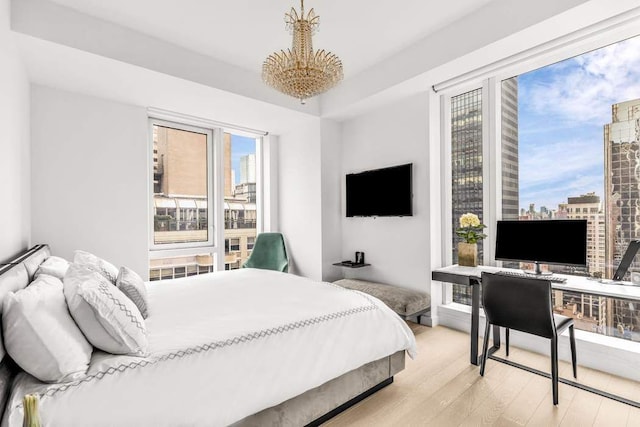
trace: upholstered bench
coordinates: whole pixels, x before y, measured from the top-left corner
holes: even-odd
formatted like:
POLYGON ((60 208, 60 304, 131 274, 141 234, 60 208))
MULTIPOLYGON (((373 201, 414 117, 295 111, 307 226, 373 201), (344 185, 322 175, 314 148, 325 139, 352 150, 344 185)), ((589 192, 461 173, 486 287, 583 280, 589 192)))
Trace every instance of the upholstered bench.
POLYGON ((414 320, 419 323, 419 317, 430 311, 430 295, 426 293, 391 285, 355 279, 342 279, 334 282, 335 284, 348 289, 357 290, 373 296, 379 299, 389 306, 396 313, 407 320, 414 320))

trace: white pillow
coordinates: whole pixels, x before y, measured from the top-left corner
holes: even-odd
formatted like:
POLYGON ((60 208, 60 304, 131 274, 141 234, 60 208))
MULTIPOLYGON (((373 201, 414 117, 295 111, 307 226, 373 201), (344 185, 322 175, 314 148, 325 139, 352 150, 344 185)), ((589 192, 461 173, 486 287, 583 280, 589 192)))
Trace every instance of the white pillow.
POLYGON ((76 380, 84 376, 87 371, 93 349, 69 314, 63 291, 63 282, 52 276, 42 274, 27 287, 15 293, 9 293, 4 297, 2 320, 5 347, 10 356, 25 371, 44 382, 64 382, 76 380))
POLYGON ((148 305, 147 290, 144 282, 140 276, 134 271, 124 266, 120 268, 116 283, 117 288, 121 290, 136 306, 145 320, 148 316, 148 305))
POLYGON ((65 259, 60 257, 54 256, 49 256, 45 261, 40 264, 34 275, 34 279, 38 277, 39 275, 44 274, 50 275, 62 280, 68 268, 70 263, 65 259))
POLYGON ((115 354, 145 355, 148 343, 145 324, 141 314, 135 304, 98 272, 92 270, 87 267, 72 263, 64 279, 64 294, 71 314, 86 337, 97 348, 115 354))
POLYGON ((115 285, 118 274, 118 268, 107 261, 91 253, 77 249, 74 254, 74 263, 86 266, 86 267, 99 273, 109 280, 111 283, 115 285))

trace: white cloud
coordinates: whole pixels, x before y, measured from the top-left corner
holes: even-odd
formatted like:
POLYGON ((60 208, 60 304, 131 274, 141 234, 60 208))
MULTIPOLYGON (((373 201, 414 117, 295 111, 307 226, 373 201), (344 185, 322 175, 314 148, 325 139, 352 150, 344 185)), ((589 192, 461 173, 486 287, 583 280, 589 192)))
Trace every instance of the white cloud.
POLYGON ((640 36, 535 71, 523 77, 519 86, 519 99, 522 107, 520 129, 520 205, 525 207, 534 202, 537 207, 557 208, 557 204, 566 202, 567 198, 593 191, 603 197, 604 166, 602 125, 611 121, 611 106, 616 103, 640 98, 640 36))
POLYGON ((636 37, 562 62, 545 68, 550 72, 546 77, 528 87, 523 87, 521 98, 525 105, 535 113, 560 120, 566 120, 594 124, 604 124, 611 121, 611 105, 623 101, 640 98, 640 37, 636 37))

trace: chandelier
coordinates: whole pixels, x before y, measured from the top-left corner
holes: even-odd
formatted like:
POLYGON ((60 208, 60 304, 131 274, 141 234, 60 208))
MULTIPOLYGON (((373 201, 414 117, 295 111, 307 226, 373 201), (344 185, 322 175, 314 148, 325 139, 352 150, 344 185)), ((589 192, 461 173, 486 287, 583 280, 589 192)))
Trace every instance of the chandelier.
POLYGON ((300 16, 293 7, 290 12, 285 14, 286 28, 293 34, 292 48, 273 53, 267 57, 263 64, 262 71, 263 81, 280 92, 299 99, 303 105, 306 99, 327 91, 343 79, 343 68, 340 59, 332 53, 324 50, 314 52, 312 44, 312 36, 319 27, 319 18, 312 8, 305 17, 304 0, 301 0, 301 7, 300 16))

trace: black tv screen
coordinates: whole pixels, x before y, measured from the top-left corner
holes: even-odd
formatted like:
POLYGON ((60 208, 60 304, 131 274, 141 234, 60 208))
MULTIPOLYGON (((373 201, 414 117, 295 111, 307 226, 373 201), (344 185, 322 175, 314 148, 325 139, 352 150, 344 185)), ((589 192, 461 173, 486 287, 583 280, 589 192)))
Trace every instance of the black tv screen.
POLYGON ((346 175, 346 217, 365 216, 412 216, 412 164, 405 164, 396 166, 372 170, 346 175))
POLYGON ((580 266, 587 266, 587 220, 533 220, 511 221, 498 221, 496 231, 495 260, 533 262, 580 266))

